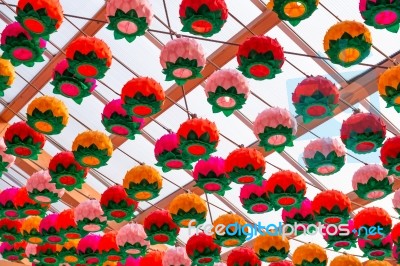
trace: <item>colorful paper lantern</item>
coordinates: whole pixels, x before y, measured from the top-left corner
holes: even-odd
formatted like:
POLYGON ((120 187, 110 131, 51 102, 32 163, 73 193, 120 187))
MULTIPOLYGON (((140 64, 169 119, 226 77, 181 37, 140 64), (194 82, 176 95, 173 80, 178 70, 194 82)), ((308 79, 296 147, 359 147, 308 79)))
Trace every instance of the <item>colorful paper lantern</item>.
POLYGON ((103 41, 95 37, 86 36, 82 36, 77 38, 70 43, 66 49, 66 57, 69 66, 68 70, 76 76, 82 78, 91 78, 100 79, 104 77, 112 62, 112 54, 110 49, 108 45, 103 41))
POLYGON ((68 240, 62 245, 57 245, 58 257, 60 258, 60 262, 63 263, 68 263, 69 265, 73 265, 76 263, 78 263, 79 259, 77 252, 77 248, 78 246, 79 240, 68 240))
POLYGON ((292 26, 297 26, 301 21, 310 17, 316 10, 320 0, 314 0, 300 1, 302 2, 291 0, 287 0, 283 1, 277 0, 271 0, 266 6, 271 9, 276 13, 277 13, 278 17, 282 20, 288 21, 292 26))
POLYGON ((222 112, 226 116, 230 116, 234 111, 242 108, 246 101, 250 93, 250 86, 246 78, 242 74, 235 70, 231 69, 222 69, 213 73, 207 80, 205 88, 205 92, 207 97, 207 101, 212 105, 212 109, 213 113, 222 112))
POLYGON ((137 201, 144 201, 156 198, 159 194, 162 188, 162 177, 158 171, 153 167, 146 165, 138 165, 129 170, 126 174, 123 180, 123 186, 127 193, 130 197, 137 201))
POLYGON ((370 260, 369 260, 365 262, 364 266, 391 266, 392 264, 390 262, 386 261, 370 260))
POLYGON ((322 234, 324 239, 328 244, 327 248, 331 248, 335 251, 338 251, 342 249, 348 250, 352 248, 356 248, 357 233, 355 229, 353 220, 349 220, 347 224, 341 224, 339 230, 335 227, 325 226, 327 227, 322 228, 322 234), (341 233, 346 230, 349 233, 341 233))
POLYGON ((139 266, 145 266, 149 265, 156 266, 163 266, 162 262, 164 254, 165 253, 157 250, 153 250, 155 251, 149 251, 146 255, 142 257, 139 263, 139 266))
POLYGON ((0 219, 0 241, 5 242, 12 244, 16 242, 20 242, 22 240, 21 229, 22 225, 22 221, 20 220, 12 220, 8 218, 2 218, 4 219, 0 219))
POLYGON ((182 152, 179 147, 179 141, 178 137, 176 133, 169 133, 164 135, 156 141, 154 149, 154 153, 157 161, 156 165, 162 168, 162 172, 169 172, 170 170, 187 169, 192 169, 189 159, 183 156, 182 152))
POLYGON ((261 235, 255 238, 254 245, 254 250, 257 255, 261 261, 268 262, 274 262, 284 260, 288 255, 290 247, 289 240, 285 237, 280 235, 276 235, 264 234, 266 235, 261 235))
POLYGON ((389 172, 387 173, 390 175, 394 175, 399 176, 400 174, 400 136, 394 136, 396 137, 389 138, 385 141, 381 149, 380 154, 380 158, 383 165, 389 172))
POLYGON ((17 157, 30 159, 37 160, 40 153, 44 145, 46 140, 44 135, 35 131, 35 130, 28 126, 27 122, 21 121, 22 122, 17 122, 8 127, 5 133, 4 138, 7 148, 6 153, 11 154, 17 157))
POLYGON ((354 218, 354 226, 358 233, 358 238, 367 239, 375 241, 375 240, 379 240, 386 236, 391 232, 392 222, 391 218, 388 213, 384 209, 377 207, 368 207, 363 209, 356 214, 354 218), (375 228, 379 228, 378 232, 371 232, 370 229, 371 227, 375 228))
POLYGON ((2 58, 10 60, 14 66, 18 66, 22 64, 28 67, 33 67, 36 62, 44 62, 43 54, 45 50, 46 46, 46 41, 40 38, 34 38, 17 22, 9 24, 4 28, 1 35, 0 48, 3 51, 2 58))
POLYGON ((386 135, 386 126, 380 117, 374 114, 370 113, 355 113, 343 122, 341 129, 341 138, 346 147, 352 151, 359 154, 363 154, 373 152, 383 145, 382 144, 385 139, 386 135))
POLYGON ((143 224, 144 228, 149 240, 152 245, 159 244, 163 244, 174 245, 176 241, 177 236, 181 230, 178 226, 173 220, 171 214, 166 210, 161 209, 152 212, 145 218, 143 224))
POLYGON ((371 26, 377 29, 385 29, 391 32, 396 33, 398 32, 400 23, 400 9, 395 0, 384 1, 380 0, 375 1, 365 0, 360 0, 359 7, 360 13, 363 18, 366 25, 371 26))
POLYGON ((109 137, 105 134, 99 131, 86 131, 78 135, 73 142, 72 147, 72 151, 76 160, 84 167, 97 168, 107 165, 108 160, 111 158, 113 151, 113 145, 109 137))
POLYGON ((212 156, 206 160, 199 160, 195 166, 193 173, 193 177, 196 182, 196 186, 202 189, 207 193, 215 193, 219 195, 223 196, 227 190, 232 190, 229 186, 230 182, 229 176, 226 174, 224 166, 225 160, 219 157, 212 156))
POLYGON ((104 215, 104 213, 98 200, 91 199, 80 203, 74 210, 74 218, 77 225, 79 229, 83 231, 90 232, 95 232, 102 231, 106 227, 107 223, 107 219, 104 215))
POLYGON ((335 84, 329 80, 324 77, 320 76, 312 77, 308 77, 298 84, 294 91, 292 95, 292 100, 296 110, 296 113, 302 116, 304 123, 308 123, 316 119, 320 119, 332 116, 335 114, 333 112, 338 105, 339 101, 339 91, 335 84))
POLYGON ((190 237, 186 245, 186 252, 189 257, 195 265, 214 265, 215 262, 220 261, 221 247, 214 243, 213 237, 208 235, 204 233, 199 233, 190 237))
POLYGON ((259 146, 264 148, 266 151, 270 151, 274 150, 278 152, 282 152, 286 146, 291 147, 293 146, 293 141, 297 131, 297 121, 290 113, 287 109, 277 107, 273 107, 265 110, 259 114, 253 124, 253 131, 254 133, 260 141, 259 146))
POLYGON ((316 220, 324 224, 338 224, 347 222, 349 219, 349 214, 351 211, 351 204, 350 200, 348 196, 339 191, 335 190, 327 190, 321 192, 315 196, 312 202, 312 209, 315 216, 316 220))
POLYGON ((280 261, 278 262, 273 262, 268 265, 270 266, 294 266, 294 264, 290 261, 280 261))
POLYGON ((400 66, 395 66, 385 70, 379 77, 378 84, 378 91, 383 100, 387 103, 387 108, 392 107, 398 112, 400 112, 400 66))
POLYGON ((20 188, 13 187, 11 188, 7 188, 0 192, 0 217, 3 218, 8 217, 6 218, 12 219, 16 219, 20 218, 20 215, 19 215, 15 205, 15 198, 18 193, 19 189, 20 188))
POLYGON ((106 16, 108 23, 107 29, 112 30, 114 34, 114 38, 117 40, 125 38, 129 42, 133 42, 136 38, 136 37, 144 35, 151 23, 154 15, 152 9, 150 2, 146 0, 137 0, 133 1, 125 0, 112 0, 107 2, 106 9, 106 16))
POLYGON ((150 245, 150 242, 147 240, 147 236, 145 231, 143 225, 134 223, 129 223, 120 228, 116 237, 116 241, 122 253, 125 253, 136 258, 140 257, 146 254, 146 252, 150 245))
POLYGON ((136 134, 140 134, 140 129, 144 126, 144 121, 142 118, 138 118, 134 116, 129 116, 126 111, 122 106, 122 102, 119 98, 106 104, 103 110, 102 117, 101 121, 107 131, 111 133, 116 135, 123 136, 129 139, 134 140, 136 134))
POLYGON ((34 244, 27 243, 25 250, 25 253, 26 257, 29 261, 30 262, 34 263, 32 264, 39 262, 36 259, 37 250, 37 246, 38 245, 34 244))
POLYGON ((299 266, 326 266, 328 260, 326 252, 322 247, 316 244, 310 243, 308 244, 304 244, 298 247, 294 252, 292 256, 292 260, 294 265, 299 266))
POLYGON ((398 265, 400 258, 400 251, 398 247, 398 245, 394 244, 392 247, 392 255, 393 259, 397 262, 398 265))
POLYGON ((186 82, 188 80, 202 77, 201 72, 206 64, 206 60, 204 52, 202 46, 195 40, 191 38, 177 38, 166 43, 166 45, 161 49, 160 60, 161 65, 163 69, 163 72, 166 76, 166 81, 170 81, 174 80, 178 85, 184 85, 186 82))
POLYGON ((298 209, 301 205, 301 202, 305 199, 304 195, 305 195, 307 188, 306 184, 304 180, 298 173, 290 171, 280 171, 275 173, 268 179, 266 188, 268 196, 272 205, 273 205, 276 210, 283 208, 289 210, 294 207, 298 209))
POLYGON ((168 209, 175 223, 184 228, 188 227, 189 225, 196 226, 202 224, 206 221, 207 209, 206 202, 199 196, 195 194, 191 193, 185 193, 177 196, 171 201, 168 209), (195 221, 191 224, 192 219, 195 221))
POLYGON ((137 77, 139 78, 134 78, 127 82, 123 87, 121 91, 121 97, 122 105, 128 115, 139 117, 148 117, 157 113, 161 111, 165 98, 165 93, 163 89, 160 84, 155 80, 151 78, 147 77, 137 77))
POLYGON ((75 210, 73 209, 67 209, 61 212, 60 211, 58 218, 56 222, 56 230, 60 233, 58 234, 68 240, 74 240, 83 238, 84 235, 86 235, 86 232, 83 232, 79 229, 75 220, 75 210))
POLYGON ((267 194, 267 182, 268 181, 264 180, 261 186, 254 184, 246 184, 241 188, 240 193, 240 200, 244 209, 246 209, 248 213, 253 214, 259 214, 268 212, 274 209, 270 202, 269 198, 267 194))
POLYGON ((229 176, 232 181, 238 184, 246 184, 253 183, 258 185, 262 184, 266 166, 265 159, 262 153, 255 149, 251 148, 238 148, 231 152, 227 157, 225 161, 225 170, 229 176))
POLYGON ((355 192, 359 197, 367 200, 376 199, 380 199, 385 197, 389 194, 392 193, 392 189, 394 181, 394 176, 388 176, 388 171, 383 166, 375 164, 363 166, 356 171, 353 176, 352 183, 353 188, 355 192))
POLYGON ((63 10, 59 0, 44 0, 40 1, 26 0, 19 0, 16 11, 17 13, 16 19, 32 36, 36 37, 40 37, 48 39, 50 34, 54 33, 61 25, 63 21, 63 10))
POLYGON ((391 231, 391 236, 392 240, 395 245, 395 246, 399 246, 400 242, 400 223, 398 223, 394 225, 391 231))
POLYGON ((122 252, 120 252, 120 249, 117 243, 117 232, 113 231, 112 231, 105 233, 101 238, 98 249, 101 257, 101 261, 110 261, 115 262, 124 260, 126 258, 126 254, 122 252))
POLYGON ((81 239, 78 244, 77 249, 78 256, 80 262, 84 262, 87 265, 97 265, 101 262, 101 258, 99 252, 99 245, 101 238, 101 236, 93 234, 89 234, 81 239))
POLYGON ((345 255, 341 255, 337 256, 331 261, 330 266, 344 266, 342 265, 351 266, 361 266, 363 265, 357 257, 350 255, 343 254, 345 255))
POLYGON ((64 240, 63 236, 59 235, 59 231, 57 229, 56 224, 58 217, 58 213, 53 213, 55 214, 50 214, 44 217, 41 221, 39 227, 39 231, 42 236, 44 241, 51 244, 59 244, 63 243, 65 239, 64 240))
POLYGON ((305 198, 302 202, 299 208, 293 208, 289 210, 287 210, 283 209, 282 212, 281 217, 282 215, 282 221, 286 224, 294 226, 297 224, 296 231, 297 232, 299 233, 313 230, 311 225, 315 225, 316 221, 311 207, 311 201, 307 198, 305 198))
POLYGON ((54 94, 58 94, 71 99, 78 104, 81 104, 84 98, 91 95, 91 93, 95 90, 96 86, 96 80, 92 78, 81 78, 74 75, 69 69, 68 61, 65 59, 62 60, 55 66, 51 83, 54 87, 53 92, 54 94))
POLYGON ((359 63, 365 59, 370 53, 372 42, 371 33, 365 25, 359 22, 353 21, 342 21, 329 28, 325 35, 323 43, 324 49, 326 53, 329 57, 332 63, 340 65, 344 67, 349 67, 359 63))
POLYGON ((382 260, 387 257, 391 257, 392 247, 392 243, 393 245, 390 234, 387 236, 377 241, 368 240, 360 238, 358 240, 358 245, 361 250, 364 254, 364 257, 368 257, 371 260, 382 260))
POLYGON ((211 153, 215 152, 219 141, 219 133, 215 123, 208 120, 209 119, 196 118, 192 118, 182 123, 179 128, 177 132, 179 139, 179 147, 181 148, 183 155, 189 158, 193 161, 201 159, 208 159, 211 153))
POLYGON ((49 173, 51 177, 51 181, 55 184, 57 189, 64 189, 68 191, 72 191, 73 189, 77 188, 81 189, 86 177, 88 173, 88 169, 83 167, 76 161, 72 152, 68 151, 64 151, 57 154, 50 160, 49 165, 49 173))
POLYGON ((238 64, 239 64, 238 70, 242 72, 244 76, 257 80, 273 79, 278 74, 282 72, 281 68, 285 60, 283 49, 279 42, 275 39, 265 36, 253 36, 244 41, 239 47, 236 55, 238 64))
POLYGON ((320 138, 312 141, 305 147, 304 151, 303 158, 307 167, 307 172, 312 173, 323 176, 330 175, 338 172, 344 166, 346 158, 346 151, 345 147, 342 142, 336 139, 330 138, 320 138))
POLYGON ((224 0, 203 0, 199 1, 187 0, 183 0, 180 5, 179 12, 180 19, 183 25, 182 32, 188 32, 195 35, 199 35, 205 37, 210 37, 220 31, 225 23, 228 17, 228 11, 227 6, 224 0))
POLYGON ((175 247, 173 248, 169 248, 165 253, 163 257, 163 265, 190 266, 192 265, 192 262, 186 253, 186 251, 184 247, 175 247))
POLYGON ((392 200, 393 206, 395 210, 396 210, 399 215, 400 213, 400 189, 398 189, 394 192, 394 196, 392 200))
POLYGON ((14 205, 18 211, 19 217, 24 218, 30 216, 39 216, 43 217, 46 213, 50 206, 49 204, 42 204, 37 202, 31 198, 30 199, 29 194, 26 188, 27 187, 21 187, 18 191, 14 199, 14 205))
POLYGON ((38 216, 29 216, 29 217, 22 221, 21 232, 23 239, 32 244, 40 244, 44 241, 43 240, 40 235, 40 231, 39 229, 42 218, 38 216))
POLYGON ((4 91, 9 88, 10 88, 13 83, 14 83, 15 77, 15 72, 14 67, 9 60, 4 59, 0 57, 0 97, 4 97, 4 91))
POLYGON ((7 147, 2 137, 0 137, 0 177, 4 172, 8 172, 8 168, 9 168, 14 164, 16 157, 12 155, 6 153, 7 147))
POLYGON ((62 197, 64 193, 64 189, 58 190, 53 182, 51 184, 51 177, 48 170, 41 170, 31 175, 28 179, 26 184, 26 188, 28 192, 30 198, 40 203, 54 203, 58 201, 62 197))
POLYGON ((247 247, 239 247, 232 250, 227 259, 227 266, 261 266, 262 262, 261 261, 253 250, 247 247))
POLYGON ((5 260, 12 261, 18 261, 22 260, 25 256, 25 248, 27 244, 25 241, 21 241, 23 242, 17 242, 13 244, 11 244, 7 242, 3 242, 0 246, 0 255, 1 253, 3 259, 5 260))
POLYGON ((108 220, 112 220, 118 222, 129 221, 133 218, 133 214, 139 204, 134 200, 128 197, 128 195, 125 190, 121 185, 116 185, 106 189, 101 196, 100 203, 103 210, 108 220))
POLYGON ((248 232, 248 227, 243 227, 247 222, 240 216, 236 214, 227 213, 229 214, 224 214, 220 216, 214 220, 212 229, 214 241, 217 244, 223 247, 231 247, 240 246, 244 243, 246 239, 246 235, 244 232, 248 232), (222 227, 226 229, 220 234, 215 231, 222 227), (228 235, 228 229, 230 233, 228 235))

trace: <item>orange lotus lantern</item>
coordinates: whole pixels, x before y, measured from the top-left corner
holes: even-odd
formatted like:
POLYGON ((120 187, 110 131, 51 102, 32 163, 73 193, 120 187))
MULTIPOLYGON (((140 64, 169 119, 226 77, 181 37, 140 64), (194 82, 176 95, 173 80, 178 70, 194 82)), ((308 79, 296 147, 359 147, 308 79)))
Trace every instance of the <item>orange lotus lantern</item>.
POLYGON ((232 214, 228 213, 229 214, 224 214, 220 216, 214 221, 212 230, 213 234, 214 242, 223 247, 229 247, 240 246, 245 242, 246 238, 246 234, 250 228, 243 227, 247 222, 240 216, 236 214, 232 214), (231 233, 224 232, 220 234, 215 231, 217 228, 221 228, 222 226, 231 233), (244 233, 241 232, 244 231, 244 233))
POLYGON ((312 243, 310 244, 305 244, 298 247, 294 252, 292 256, 292 260, 295 265, 298 266, 326 266, 328 260, 326 252, 321 246, 312 243))
POLYGON ((195 194, 190 193, 186 193, 178 196, 174 198, 171 202, 169 206, 169 211, 171 214, 174 221, 181 227, 188 227, 192 220, 195 221, 191 224, 194 226, 202 224, 206 221, 207 209, 206 202, 202 198, 195 194))
POLYGON ((287 257, 289 252, 290 246, 289 242, 287 238, 283 236, 271 234, 271 235, 267 234, 263 235, 257 237, 254 242, 254 249, 256 253, 261 260, 265 262, 274 262, 283 260, 287 257))

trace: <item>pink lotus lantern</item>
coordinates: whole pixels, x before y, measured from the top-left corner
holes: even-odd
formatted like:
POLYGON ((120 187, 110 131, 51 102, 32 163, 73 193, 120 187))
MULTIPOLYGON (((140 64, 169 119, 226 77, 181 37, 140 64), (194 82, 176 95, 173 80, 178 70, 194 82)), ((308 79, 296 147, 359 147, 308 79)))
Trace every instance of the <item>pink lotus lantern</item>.
POLYGON ((308 173, 313 173, 319 175, 330 175, 335 173, 339 171, 344 166, 345 162, 346 149, 342 142, 336 139, 330 138, 322 138, 311 141, 305 148, 303 156, 308 169, 308 173))
POLYGON ((107 29, 114 31, 114 37, 116 40, 124 38, 129 42, 133 42, 138 36, 144 35, 146 31, 150 25, 154 15, 150 4, 148 0, 111 0, 107 2, 106 11, 106 16, 108 23, 107 29))
POLYGON ((282 152, 286 146, 293 146, 293 140, 295 135, 297 131, 297 122, 287 109, 277 107, 267 109, 258 115, 253 125, 253 132, 260 140, 259 146, 263 147, 266 151, 275 150, 279 152, 282 152))
POLYGON ((163 265, 173 265, 178 266, 176 265, 183 266, 190 266, 192 262, 188 256, 184 247, 175 247, 167 250, 164 255, 163 260, 163 265))
POLYGON ((391 252, 393 243, 392 242, 391 236, 389 233, 389 235, 382 239, 378 241, 364 240, 366 239, 359 238, 358 241, 358 245, 360 249, 364 252, 364 256, 368 257, 371 260, 382 260, 387 257, 390 257, 391 252))
POLYGON ((126 137, 128 139, 133 140, 135 139, 135 135, 140 134, 140 131, 144 125, 144 121, 143 118, 136 118, 138 117, 128 115, 125 109, 123 108, 121 99, 111 100, 108 104, 106 104, 103 110, 102 117, 101 121, 104 126, 108 132, 118 135, 126 137))
POLYGON ((254 184, 246 184, 241 188, 240 195, 240 200, 244 209, 246 209, 248 213, 252 214, 256 214, 265 213, 270 211, 274 208, 271 205, 268 197, 266 187, 268 181, 264 180, 261 186, 254 184))
POLYGON ((201 188, 207 193, 216 193, 222 196, 224 195, 226 191, 232 189, 229 187, 230 181, 229 176, 226 174, 224 164, 225 160, 219 157, 212 156, 207 160, 199 160, 197 164, 195 165, 193 173, 193 177, 196 182, 196 186, 201 188))
POLYGON ((65 190, 63 189, 60 190, 56 189, 55 183, 51 183, 51 176, 47 170, 42 170, 33 174, 28 179, 26 184, 26 188, 30 197, 36 201, 42 203, 54 203, 58 201, 63 195, 65 190))
POLYGON ((59 231, 57 230, 56 223, 59 215, 56 213, 48 215, 42 219, 39 226, 39 230, 40 234, 44 237, 44 241, 49 243, 52 244, 60 244, 64 239, 63 237, 59 235, 59 231))
POLYGON ((398 213, 400 214, 400 189, 398 189, 394 192, 394 196, 392 200, 393 206, 398 213))
POLYGON ((16 157, 10 154, 5 153, 7 147, 5 144, 4 139, 0 137, 0 176, 1 176, 3 172, 7 172, 7 169, 13 165, 16 158, 16 157))
POLYGON ((35 244, 27 243, 25 250, 25 254, 29 261, 32 262, 37 262, 37 260, 35 260, 35 257, 37 253, 37 244, 35 244))
POLYGON ((134 223, 129 223, 122 227, 118 232, 116 240, 118 245, 120 248, 121 252, 127 253, 135 258, 145 255, 147 250, 151 243, 145 239, 147 239, 147 235, 145 231, 143 225, 134 223))
POLYGON ((162 48, 160 56, 160 62, 167 81, 175 80, 178 85, 184 85, 187 80, 202 77, 201 72, 206 63, 206 60, 202 46, 192 38, 179 38, 170 41, 162 48))
POLYGON ((207 97, 207 101, 212 105, 212 109, 214 113, 222 112, 226 116, 231 115, 234 111, 242 108, 246 101, 250 93, 250 87, 248 82, 246 78, 239 72, 235 70, 231 69, 224 69, 214 72, 208 79, 205 88, 205 92, 207 97))
POLYGON ((1 192, 0 193, 0 218, 2 218, 6 217, 10 219, 15 219, 19 218, 19 214, 14 205, 14 201, 17 194, 20 188, 16 188, 12 187, 14 188, 9 188, 5 189, 1 192))
POLYGON ((307 230, 308 230, 309 225, 316 224, 316 222, 311 206, 311 201, 307 198, 302 201, 300 208, 292 208, 291 210, 287 210, 283 209, 282 212, 282 219, 285 224, 293 225, 298 224, 297 228, 296 229, 297 232, 301 232, 307 230))
POLYGON ((383 198, 389 194, 392 193, 392 189, 394 181, 394 176, 388 176, 388 170, 380 165, 375 164, 373 165, 367 165, 363 166, 354 173, 352 181, 352 185, 355 192, 359 197, 365 199, 369 200, 374 199, 379 199, 383 198))
POLYGON ((92 199, 80 203, 74 210, 74 218, 77 225, 80 230, 88 232, 93 232, 102 231, 106 226, 107 220, 102 209, 99 201, 92 199))
POLYGON ((77 249, 78 256, 80 257, 80 260, 89 265, 98 265, 100 262, 99 249, 99 245, 101 238, 101 236, 93 234, 89 234, 81 239, 78 244, 77 249))

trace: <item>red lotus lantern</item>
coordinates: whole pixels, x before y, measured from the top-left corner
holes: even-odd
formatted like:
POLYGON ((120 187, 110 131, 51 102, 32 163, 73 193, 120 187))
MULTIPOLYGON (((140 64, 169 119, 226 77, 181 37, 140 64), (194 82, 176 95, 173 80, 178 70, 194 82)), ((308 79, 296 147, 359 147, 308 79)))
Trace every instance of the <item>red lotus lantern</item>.
POLYGON ((400 242, 400 223, 395 224, 391 231, 391 236, 392 240, 396 246, 399 246, 400 242))
POLYGON ((2 59, 9 59, 14 66, 18 66, 22 64, 29 67, 33 67, 36 62, 44 62, 43 54, 45 50, 46 45, 46 41, 40 38, 33 38, 17 21, 6 26, 2 32, 1 37, 0 49, 3 50, 2 59))
POLYGON ((83 167, 76 161, 72 152, 68 151, 64 151, 57 154, 50 160, 49 167, 49 173, 51 177, 51 181, 55 184, 57 189, 66 189, 67 191, 71 191, 76 188, 81 189, 88 172, 88 169, 83 167))
POLYGON ((277 40, 266 36, 252 36, 240 45, 236 56, 239 64, 238 70, 242 72, 244 76, 257 80, 272 79, 278 74, 282 72, 281 68, 285 60, 284 56, 283 49, 277 40))
POLYGON ((347 224, 341 224, 340 227, 340 231, 339 230, 338 232, 336 227, 333 228, 328 226, 323 228, 322 233, 324 239, 328 244, 327 248, 333 248, 333 250, 338 251, 342 249, 348 250, 352 248, 356 248, 357 233, 354 227, 354 223, 353 220, 349 220, 347 224), (349 234, 344 234, 340 232, 341 231, 343 232, 344 230, 348 230, 349 234))
POLYGON ((147 77, 138 77, 140 78, 135 78, 127 82, 124 86, 121 91, 121 98, 123 107, 129 115, 139 117, 148 117, 157 113, 160 111, 162 106, 165 99, 165 94, 163 89, 159 83, 155 80, 151 78, 147 77))
POLYGON ((112 231, 105 233, 101 238, 98 247, 102 262, 103 261, 108 261, 115 262, 124 260, 126 257, 124 253, 120 252, 120 250, 117 244, 116 240, 117 232, 113 231, 112 231))
POLYGON ((346 147, 352 151, 359 154, 363 154, 372 152, 376 151, 380 147, 381 147, 386 135, 386 126, 379 116, 375 115, 371 113, 355 113, 343 122, 341 129, 341 138, 346 147))
POLYGON ((74 218, 76 223, 83 234, 86 232, 95 232, 102 231, 106 227, 107 223, 107 219, 104 215, 104 213, 98 200, 91 200, 91 199, 80 203, 74 210, 74 218))
POLYGON ((53 75, 53 79, 51 83, 54 87, 53 92, 54 94, 58 94, 71 99, 78 104, 82 104, 83 98, 90 96, 96 87, 96 80, 92 78, 81 78, 76 76, 68 70, 69 68, 68 62, 65 58, 57 64, 54 69, 53 75))
POLYGON ((268 196, 272 204, 276 210, 283 208, 286 210, 288 210, 294 207, 298 209, 301 205, 301 202, 306 198, 304 197, 307 188, 304 179, 298 174, 294 172, 290 171, 279 171, 271 176, 267 181, 267 185, 266 188, 268 196))
POLYGON ((81 36, 76 39, 70 43, 66 50, 66 56, 68 63, 69 67, 69 71, 78 77, 83 78, 93 78, 98 79, 103 78, 106 72, 111 65, 112 61, 112 54, 110 49, 107 44, 103 41, 95 37, 81 36))
POLYGON ((143 224, 144 228, 149 240, 151 245, 159 244, 163 244, 174 245, 174 244, 179 233, 180 229, 177 224, 173 220, 171 214, 166 210, 156 210, 148 215, 144 220, 143 224))
POLYGON ((208 160, 199 160, 197 164, 195 165, 193 173, 193 177, 196 182, 196 186, 201 188, 207 193, 215 193, 222 196, 224 195, 226 191, 231 189, 229 186, 230 180, 225 171, 224 164, 224 159, 219 157, 215 157, 211 156, 208 160))
POLYGON ((292 96, 292 100, 296 110, 296 113, 302 116, 304 123, 308 123, 316 119, 321 119, 327 117, 332 116, 334 109, 338 106, 339 100, 339 91, 335 84, 320 75, 315 77, 308 77, 298 84, 292 96))
POLYGON ((228 10, 226 4, 224 0, 203 0, 199 1, 187 0, 183 0, 180 5, 179 13, 181 21, 183 25, 182 32, 188 32, 195 35, 200 35, 205 37, 209 37, 219 32, 225 23, 228 17, 228 10))
POLYGON ((17 7, 17 13, 16 20, 32 35, 36 37, 42 37, 48 39, 50 34, 54 33, 61 25, 63 20, 63 11, 61 6, 59 0, 46 0, 42 1, 24 0, 19 0, 17 7))
POLYGON ((321 192, 315 196, 312 202, 312 209, 315 216, 316 220, 324 224, 338 224, 347 222, 349 219, 349 214, 351 211, 351 204, 350 200, 348 196, 339 191, 335 190, 327 190, 321 192))
POLYGON ((74 240, 82 238, 87 233, 84 233, 79 230, 75 221, 74 214, 74 209, 67 209, 59 213, 58 218, 56 222, 56 229, 59 233, 59 235, 69 240, 74 240))
POLYGON ((139 266, 146 266, 150 265, 155 266, 163 266, 162 261, 164 254, 165 253, 157 250, 156 250, 148 252, 145 256, 144 255, 141 259, 139 263, 139 266))
POLYGON ((301 204, 302 205, 298 208, 292 208, 292 209, 288 211, 284 209, 282 211, 282 221, 286 224, 292 225, 293 226, 297 225, 296 230, 299 233, 305 232, 307 230, 311 231, 312 230, 313 230, 311 225, 315 225, 316 221, 311 207, 311 201, 307 198, 305 198, 301 204))
POLYGON ((92 234, 89 234, 81 239, 78 244, 77 248, 77 252, 79 257, 79 261, 84 262, 84 265, 97 265, 100 263, 101 259, 99 255, 99 244, 101 240, 101 236, 92 234))
POLYGON ((128 139, 135 140, 135 135, 140 134, 140 129, 144 126, 144 121, 142 118, 138 118, 134 116, 129 116, 126 111, 123 107, 121 99, 111 100, 108 104, 106 104, 103 110, 102 117, 101 121, 107 131, 113 134, 126 137, 128 139))
POLYGON ((227 261, 227 266, 260 266, 262 265, 261 261, 253 250, 249 248, 245 247, 239 247, 234 249, 233 249, 229 255, 227 261))
POLYGON ((387 212, 383 209, 378 207, 368 207, 363 209, 355 215, 354 220, 354 226, 358 233, 358 238, 366 239, 374 241, 380 240, 386 236, 391 232, 392 222, 391 218, 387 212), (375 228, 379 228, 378 232, 375 232, 375 228), (369 230, 372 226, 373 230, 369 230))
POLYGON ((262 153, 255 149, 249 148, 238 148, 229 154, 225 161, 225 170, 229 176, 232 181, 238 184, 245 184, 254 183, 260 186, 263 181, 263 174, 264 176, 266 166, 265 159, 262 153))
POLYGON ((6 217, 10 219, 15 219, 20 218, 20 217, 16 209, 14 201, 17 194, 20 188, 16 188, 12 187, 13 188, 7 188, 0 192, 0 218, 2 218, 6 217))
POLYGON ((18 157, 37 160, 40 153, 45 143, 45 136, 42 134, 37 132, 28 126, 26 122, 22 121, 13 124, 9 127, 7 129, 5 133, 4 138, 7 148, 6 153, 14 155, 18 157))
POLYGON ((59 215, 56 213, 52 214, 50 214, 43 218, 40 223, 39 227, 39 231, 45 241, 51 244, 59 244, 63 242, 64 238, 60 235, 58 230, 57 229, 56 224, 59 215))
POLYGON ((240 193, 240 200, 244 209, 246 209, 248 213, 252 214, 256 214, 265 213, 273 210, 273 206, 271 204, 267 194, 267 182, 268 181, 264 180, 261 186, 254 184, 247 184, 242 187, 240 193))
POLYGON ((25 249, 27 245, 27 242, 23 241, 21 242, 17 242, 13 244, 11 244, 7 242, 3 242, 0 246, 0 254, 2 255, 3 259, 10 261, 19 261, 26 257, 25 253, 25 249))
POLYGON ((19 217, 24 218, 28 216, 39 216, 43 217, 46 213, 50 206, 49 204, 42 204, 37 202, 31 198, 30 198, 27 190, 26 187, 21 187, 23 188, 20 188, 14 199, 14 204, 19 214, 19 217))
POLYGON ((193 264, 198 265, 212 265, 216 262, 220 261, 221 247, 214 243, 213 237, 208 235, 204 233, 200 233, 190 237, 186 245, 186 252, 189 257, 192 261, 193 264))
POLYGON ((192 169, 190 162, 185 156, 183 156, 182 152, 179 148, 179 141, 178 137, 176 133, 169 133, 164 135, 156 141, 154 149, 154 153, 157 161, 156 165, 162 168, 163 172, 167 172, 171 170, 186 169, 192 169))
POLYGON ((390 138, 386 140, 381 149, 380 154, 380 158, 384 167, 389 170, 389 175, 393 175, 400 176, 400 136, 395 136, 397 137, 390 138))
POLYGON ((194 161, 200 159, 207 159, 211 153, 215 152, 219 141, 219 133, 215 123, 210 121, 207 119, 193 118, 188 120, 181 124, 177 132, 179 139, 179 147, 181 148, 183 155, 188 157, 194 161))
POLYGON ((57 246, 54 244, 45 243, 45 244, 38 245, 36 250, 36 254, 35 258, 41 263, 44 265, 59 265, 60 260, 58 255, 57 246))
POLYGON ((22 223, 20 220, 11 220, 7 218, 2 218, 4 219, 0 219, 0 241, 9 243, 10 244, 21 241, 22 239, 21 231, 22 223))
POLYGON ((101 196, 100 203, 103 210, 108 220, 113 220, 117 222, 128 221, 132 219, 134 212, 139 204, 134 200, 128 197, 128 195, 125 190, 121 185, 116 185, 108 188, 101 196))
POLYGON ((364 257, 367 257, 371 260, 383 260, 386 258, 391 256, 392 248, 393 243, 390 235, 389 235, 384 238, 376 241, 367 240, 360 238, 358 240, 358 245, 361 250, 364 253, 364 257))

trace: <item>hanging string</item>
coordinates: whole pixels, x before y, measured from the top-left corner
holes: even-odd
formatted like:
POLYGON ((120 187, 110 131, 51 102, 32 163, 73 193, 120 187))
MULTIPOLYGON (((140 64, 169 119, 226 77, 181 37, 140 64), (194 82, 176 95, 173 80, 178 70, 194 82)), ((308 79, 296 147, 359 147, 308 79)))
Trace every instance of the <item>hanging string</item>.
MULTIPOLYGON (((163 4, 166 17, 167 21, 168 28, 169 27, 171 27, 171 25, 170 21, 167 7, 166 2, 167 1, 163 0, 163 4)), ((173 35, 171 32, 170 35, 171 40, 173 40, 173 35)))
POLYGON ((190 121, 191 117, 190 112, 188 107, 188 103, 185 90, 183 85, 182 84, 181 89, 185 105, 187 112, 188 118, 190 121))

